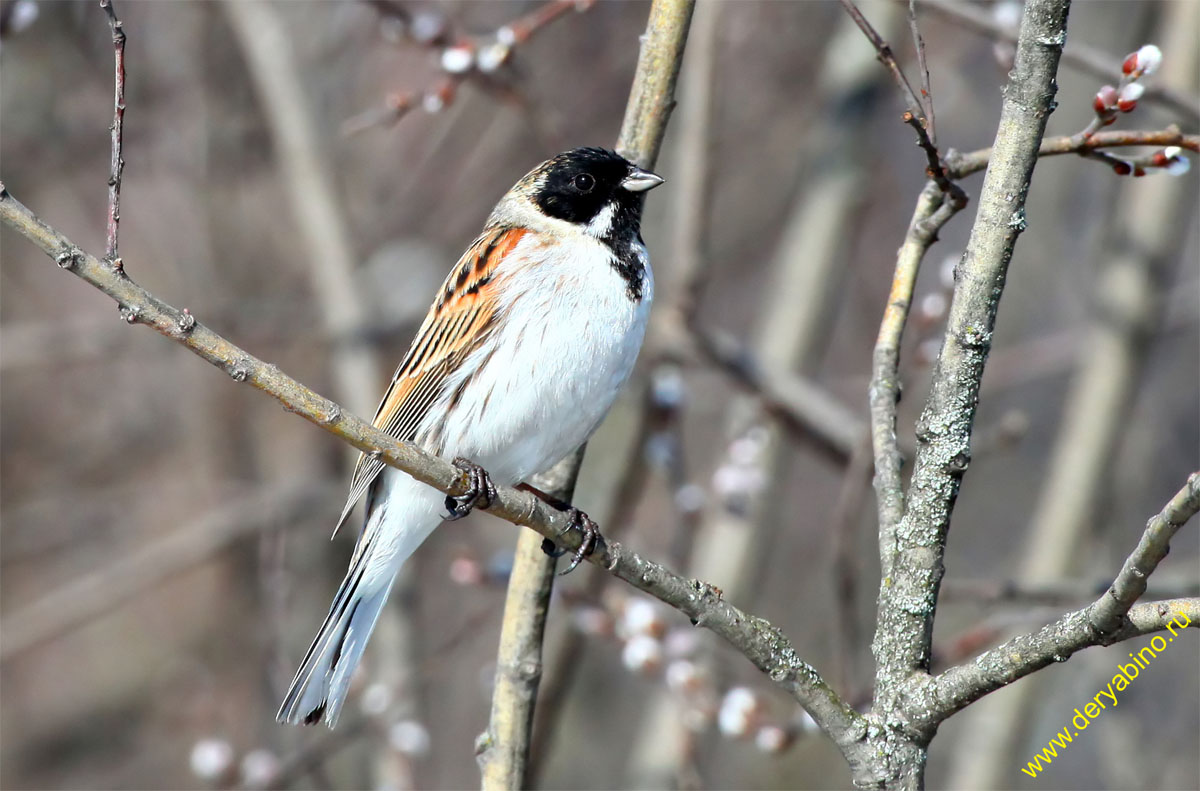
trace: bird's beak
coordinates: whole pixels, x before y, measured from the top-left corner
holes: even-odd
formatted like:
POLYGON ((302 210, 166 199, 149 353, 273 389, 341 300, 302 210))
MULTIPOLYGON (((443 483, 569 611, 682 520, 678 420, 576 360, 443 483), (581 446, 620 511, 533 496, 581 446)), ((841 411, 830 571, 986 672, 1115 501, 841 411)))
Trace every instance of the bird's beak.
POLYGON ((647 191, 663 183, 664 179, 656 174, 633 166, 628 176, 621 183, 621 187, 630 192, 642 192, 647 191))

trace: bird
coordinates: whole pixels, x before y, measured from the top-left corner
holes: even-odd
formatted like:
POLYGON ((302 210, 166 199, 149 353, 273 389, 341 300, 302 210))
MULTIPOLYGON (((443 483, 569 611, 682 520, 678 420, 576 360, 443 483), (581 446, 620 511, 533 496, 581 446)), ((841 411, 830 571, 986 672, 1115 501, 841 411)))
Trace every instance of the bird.
MULTIPOLYGON (((488 507, 499 485, 516 485, 547 469, 582 445, 599 425, 631 373, 644 338, 654 290, 654 279, 640 229, 645 193, 665 180, 608 149, 588 147, 563 152, 532 169, 498 201, 480 234, 451 269, 389 385, 372 422, 385 433, 454 462, 470 485, 463 495, 447 496, 367 453, 359 456, 335 534, 360 500, 365 498, 365 518, 345 577, 276 714, 279 723, 336 726, 352 678, 400 567, 443 520, 462 518, 475 506, 488 507)), ((579 510, 551 501, 570 512, 570 524, 584 531, 584 539, 567 570, 573 569, 596 544, 597 526, 579 510)))

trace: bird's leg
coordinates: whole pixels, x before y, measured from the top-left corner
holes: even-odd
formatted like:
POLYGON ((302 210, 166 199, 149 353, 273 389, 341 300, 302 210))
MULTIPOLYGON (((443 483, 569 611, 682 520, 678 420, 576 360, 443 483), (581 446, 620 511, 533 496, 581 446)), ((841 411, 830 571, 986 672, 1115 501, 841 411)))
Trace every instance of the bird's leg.
MULTIPOLYGON (((572 571, 588 556, 594 551, 601 536, 598 525, 585 513, 571 505, 527 483, 520 483, 516 488, 528 491, 555 509, 568 514, 568 523, 557 535, 562 536, 574 529, 579 529, 583 534, 581 544, 575 552, 569 565, 560 575, 564 575, 572 571)), ((562 557, 569 550, 557 547, 550 539, 543 539, 542 550, 548 555, 554 558, 562 557)))
POLYGON ((455 496, 449 495, 445 498, 445 506, 449 513, 445 518, 450 521, 458 520, 468 515, 476 506, 486 509, 491 505, 497 495, 496 488, 485 469, 468 460, 460 457, 453 460, 452 465, 467 475, 468 487, 464 494, 455 496))

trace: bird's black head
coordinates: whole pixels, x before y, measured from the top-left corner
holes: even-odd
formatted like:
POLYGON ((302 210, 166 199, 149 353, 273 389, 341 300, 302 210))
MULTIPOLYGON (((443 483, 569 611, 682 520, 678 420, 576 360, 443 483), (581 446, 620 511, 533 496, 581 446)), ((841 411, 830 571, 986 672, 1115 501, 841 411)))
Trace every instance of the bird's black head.
POLYGON ((639 168, 614 152, 598 148, 579 148, 561 154, 546 162, 533 173, 538 182, 533 198, 538 207, 548 216, 583 226, 590 233, 598 238, 608 239, 633 238, 637 237, 644 192, 663 182, 661 177, 639 168))

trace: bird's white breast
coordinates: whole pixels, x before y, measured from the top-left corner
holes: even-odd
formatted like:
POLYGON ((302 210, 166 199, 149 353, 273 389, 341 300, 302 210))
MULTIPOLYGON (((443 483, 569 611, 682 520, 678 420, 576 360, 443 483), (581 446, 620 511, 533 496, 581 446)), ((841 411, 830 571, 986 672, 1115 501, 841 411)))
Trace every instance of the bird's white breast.
POLYGON ((447 394, 464 385, 458 402, 444 415, 442 452, 446 457, 463 456, 483 465, 498 483, 515 483, 547 468, 584 442, 601 421, 630 374, 643 340, 653 292, 653 281, 644 247, 635 248, 643 263, 641 299, 632 298, 628 282, 613 268, 609 248, 580 234, 571 242, 538 247, 537 236, 531 234, 513 251, 523 270, 508 278, 499 300, 502 320, 490 338, 447 383, 447 394))

